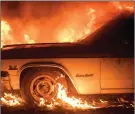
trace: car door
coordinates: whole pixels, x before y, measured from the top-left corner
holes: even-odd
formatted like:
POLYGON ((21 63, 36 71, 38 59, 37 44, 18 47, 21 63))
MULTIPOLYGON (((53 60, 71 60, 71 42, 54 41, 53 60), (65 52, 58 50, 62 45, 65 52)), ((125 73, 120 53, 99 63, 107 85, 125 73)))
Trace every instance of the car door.
POLYGON ((101 63, 101 88, 104 89, 129 89, 133 88, 134 80, 133 82, 134 74, 134 63, 133 58, 102 58, 101 63))
POLYGON ((134 22, 133 18, 129 17, 127 18, 122 20, 118 22, 117 23, 112 32, 110 32, 104 45, 106 45, 106 52, 108 56, 106 58, 105 56, 101 58, 101 89, 132 89, 134 84, 134 57, 133 59, 134 53, 134 22))
POLYGON ((88 45, 76 44, 72 46, 68 46, 60 49, 63 50, 63 57, 58 59, 57 58, 57 63, 61 64, 63 66, 67 69, 70 74, 70 77, 73 82, 73 83, 79 94, 99 94, 100 92, 100 62, 100 58, 96 57, 96 55, 90 51, 88 45))
POLYGON ((94 54, 98 57, 100 57, 100 74, 101 72, 100 83, 101 92, 102 94, 102 90, 112 89, 112 91, 118 89, 123 89, 123 90, 127 88, 128 89, 133 88, 133 84, 134 72, 133 67, 134 69, 134 62, 133 58, 134 54, 134 15, 132 14, 124 14, 120 15, 103 26, 98 30, 91 35, 89 39, 89 37, 83 40, 84 43, 88 43, 90 47, 88 49, 90 50, 91 54, 94 54))

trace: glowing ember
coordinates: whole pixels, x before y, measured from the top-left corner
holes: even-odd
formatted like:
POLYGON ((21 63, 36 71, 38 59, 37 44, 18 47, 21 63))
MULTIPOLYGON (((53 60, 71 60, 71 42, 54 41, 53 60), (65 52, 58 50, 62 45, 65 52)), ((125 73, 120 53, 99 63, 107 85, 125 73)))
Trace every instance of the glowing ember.
POLYGON ((42 107, 46 107, 50 109, 54 109, 55 105, 54 106, 55 100, 54 103, 46 104, 47 101, 45 99, 41 98, 40 97, 40 101, 38 105, 38 106, 42 107))
POLYGON ((13 106, 19 106, 23 104, 23 102, 22 98, 21 98, 17 96, 11 94, 13 93, 4 93, 4 97, 1 98, 2 104, 2 105, 13 106))
POLYGON ((108 103, 108 101, 103 101, 101 98, 100 101, 102 103, 108 103))

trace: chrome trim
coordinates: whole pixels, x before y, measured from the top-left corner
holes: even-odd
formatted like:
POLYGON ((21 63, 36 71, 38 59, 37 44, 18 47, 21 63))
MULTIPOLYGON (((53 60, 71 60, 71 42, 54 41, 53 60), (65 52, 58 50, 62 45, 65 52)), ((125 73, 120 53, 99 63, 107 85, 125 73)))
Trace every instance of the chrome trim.
POLYGON ((76 87, 75 85, 76 85, 72 78, 71 74, 64 68, 62 66, 58 65, 56 64, 58 63, 54 64, 40 64, 36 63, 38 64, 27 64, 25 67, 25 65, 21 67, 18 73, 19 73, 19 79, 20 81, 20 76, 22 72, 22 71, 28 68, 35 67, 51 67, 60 69, 64 72, 65 72, 67 76, 68 76, 76 90, 78 94, 80 93, 76 87))

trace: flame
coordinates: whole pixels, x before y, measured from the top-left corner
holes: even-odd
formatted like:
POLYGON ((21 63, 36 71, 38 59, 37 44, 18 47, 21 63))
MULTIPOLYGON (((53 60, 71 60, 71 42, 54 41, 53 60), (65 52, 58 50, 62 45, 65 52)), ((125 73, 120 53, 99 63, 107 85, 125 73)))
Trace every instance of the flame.
POLYGON ((89 104, 85 101, 83 101, 80 99, 78 99, 74 97, 68 97, 67 94, 66 89, 63 88, 63 84, 62 86, 59 82, 58 85, 59 87, 58 90, 57 98, 59 99, 63 102, 69 104, 72 108, 85 109, 89 109, 93 108, 92 109, 98 108, 100 107, 95 107, 89 104))
MULTIPOLYGON (((40 101, 38 106, 42 107, 46 107, 50 109, 55 109, 55 107, 60 106, 65 107, 63 108, 74 109, 92 109, 101 108, 93 105, 92 107, 92 104, 88 104, 88 102, 86 101, 84 101, 79 98, 72 97, 68 97, 66 89, 59 83, 58 82, 58 87, 57 100, 53 99, 53 100, 54 101, 49 104, 47 104, 47 100, 43 99, 45 98, 40 98, 40 101)), ((95 104, 94 101, 93 104, 95 104)))
POLYGON ((10 26, 9 25, 6 21, 1 21, 1 47, 4 47, 2 46, 8 44, 12 43, 12 39, 11 32, 12 31, 10 26))
MULTIPOLYGON (((126 102, 127 103, 131 105, 127 106, 129 109, 129 107, 133 107, 134 109, 134 101, 130 102, 126 100, 123 98, 118 98, 118 100, 120 103, 120 105, 116 104, 117 103, 110 105, 110 103, 109 102, 102 99, 99 99, 99 102, 94 100, 91 102, 85 101, 80 98, 77 98, 73 96, 71 97, 68 96, 66 88, 64 88, 62 84, 58 83, 58 92, 56 98, 57 99, 52 99, 52 102, 51 103, 47 103, 49 102, 43 98, 40 98, 40 100, 38 104, 36 105, 42 108, 53 110, 57 108, 58 107, 63 107, 65 109, 75 110, 78 109, 84 110, 91 109, 103 108, 112 107, 120 107, 122 106, 123 107, 126 102), (123 102, 124 104, 122 104, 123 102)), ((12 93, 4 93, 4 96, 1 98, 2 104, 3 105, 14 107, 19 106, 24 106, 24 102, 25 103, 23 99, 17 95, 13 95, 12 93)))
MULTIPOLYGON (((129 12, 133 12, 134 10, 134 2, 118 2, 114 1, 116 2, 110 2, 111 6, 110 4, 111 7, 114 6, 113 9, 107 7, 108 9, 108 11, 99 11, 98 8, 91 8, 91 7, 86 5, 86 8, 83 9, 86 9, 82 11, 85 11, 79 15, 81 15, 79 18, 78 14, 76 17, 76 12, 73 13, 69 19, 69 21, 68 22, 68 18, 64 24, 64 27, 57 30, 59 31, 54 35, 52 35, 56 41, 61 42, 75 42, 85 38, 86 36, 87 35, 93 32, 105 23, 107 22, 105 21, 110 19, 110 17, 114 17, 113 14, 109 13, 108 14, 105 12, 112 12, 114 9, 114 12, 119 13, 117 12, 121 13, 123 11, 128 10, 129 12), (75 17, 74 14, 75 13, 75 17), (85 18, 82 18, 83 17, 85 18)), ((36 37, 41 35, 37 35, 39 33, 37 29, 38 28, 34 28, 34 23, 31 19, 32 23, 32 28, 34 29, 28 29, 26 28, 31 28, 31 24, 27 26, 26 24, 24 32, 23 34, 22 30, 20 34, 19 35, 24 39, 19 42, 18 42, 14 39, 17 39, 13 36, 16 34, 12 27, 6 21, 2 20, 1 23, 1 47, 4 45, 16 44, 29 43, 38 43, 38 41, 42 42, 43 39, 36 39, 35 34, 36 32, 36 37), (13 34, 12 32, 14 32, 14 35, 13 34), (35 31, 37 30, 37 32, 35 31), (31 36, 33 35, 33 37, 31 36), (33 34, 32 33, 33 31, 33 34), (34 40, 35 39, 37 40, 34 40)), ((9 22, 13 25, 14 25, 12 21, 9 22)), ((17 22, 14 24, 18 23, 20 22, 17 22)), ((76 11, 78 12, 77 9, 76 11)), ((46 37, 45 34, 44 36, 46 37)), ((23 26, 22 28, 24 28, 23 26)))
POLYGON ((23 102, 22 98, 21 98, 17 96, 11 94, 13 93, 4 93, 4 97, 1 98, 2 103, 3 105, 12 106, 20 106, 24 103, 23 102))
POLYGON ((128 2, 126 3, 126 1, 123 5, 121 2, 113 2, 114 6, 119 10, 121 11, 126 10, 130 11, 131 12, 135 11, 134 10, 134 2, 129 2, 130 3, 132 4, 127 4, 128 2))
POLYGON ((60 35, 58 36, 60 40, 60 42, 73 42, 75 40, 73 38, 75 33, 73 29, 71 28, 66 28, 68 29, 61 30, 60 35))
MULTIPOLYGON (((60 31, 56 37, 59 41, 60 42, 75 42, 84 38, 85 38, 85 36, 91 33, 95 30, 101 26, 101 25, 96 26, 95 24, 97 21, 97 14, 98 16, 97 10, 92 8, 87 8, 89 9, 85 12, 88 17, 88 21, 85 22, 84 26, 80 27, 74 25, 76 24, 70 25, 70 24, 62 29, 60 29, 60 31)), ((38 105, 41 107, 43 107, 45 106, 51 109, 53 109, 57 106, 60 105, 64 105, 64 107, 68 105, 71 109, 93 109, 100 108, 102 103, 105 106, 109 104, 109 102, 104 100, 100 99, 100 105, 94 101, 92 103, 85 101, 84 102, 81 98, 69 97, 65 88, 63 88, 63 85, 59 84, 58 85, 58 91, 57 96, 56 96, 58 100, 53 99, 53 102, 49 104, 48 105, 46 99, 40 98, 40 101, 38 105)), ((16 42, 12 34, 12 29, 8 22, 7 22, 3 20, 1 22, 1 47, 3 47, 3 45, 7 45, 19 43, 17 42, 16 42)), ((2 103, 3 105, 12 106, 21 106, 24 102, 22 98, 11 93, 4 93, 4 97, 1 98, 2 103)), ((112 2, 117 9, 121 11, 126 10, 133 12, 134 8, 134 6, 127 5, 123 5, 119 2, 112 2)), ((23 42, 19 42, 22 43, 36 43, 36 41, 35 41, 27 34, 25 34, 29 32, 28 31, 25 31, 24 35, 23 33, 23 42)), ((127 102, 122 99, 121 98, 121 102, 127 102)), ((130 105, 134 107, 134 102, 130 105)), ((102 24, 103 24, 106 22, 104 21, 102 24)), ((76 21, 78 20, 74 20, 72 21, 76 21)))
MULTIPOLYGON (((15 42, 12 35, 12 30, 9 24, 5 21, 1 21, 1 47, 2 49, 3 45, 8 45, 16 43, 20 43, 19 42, 15 42)), ((31 39, 30 38, 27 34, 24 34, 24 43, 29 43, 27 44, 35 43, 35 41, 31 39)))
POLYGON ((24 34, 24 36, 25 42, 31 44, 31 43, 35 43, 35 41, 30 39, 30 37, 26 34, 24 34))
MULTIPOLYGON (((49 109, 54 109, 55 106, 54 103, 46 104, 47 100, 43 99, 45 98, 40 98, 40 100, 38 106, 41 107, 47 107, 49 109)), ((55 102, 55 101, 54 100, 54 102, 55 102)))
POLYGON ((95 10, 91 8, 89 8, 86 14, 88 15, 90 19, 89 20, 85 26, 85 27, 81 29, 81 31, 76 28, 73 27, 64 29, 60 31, 59 35, 58 36, 59 41, 62 42, 75 42, 82 39, 88 34, 94 31, 93 26, 95 22, 96 19, 95 10))

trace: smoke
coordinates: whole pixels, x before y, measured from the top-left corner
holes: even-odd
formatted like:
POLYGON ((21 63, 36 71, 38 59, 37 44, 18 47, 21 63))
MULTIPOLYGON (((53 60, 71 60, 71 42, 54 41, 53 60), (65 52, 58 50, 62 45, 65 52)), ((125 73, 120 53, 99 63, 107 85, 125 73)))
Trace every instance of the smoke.
POLYGON ((24 34, 26 34, 33 40, 37 43, 49 42, 53 42, 68 41, 72 38, 76 38, 80 35, 82 37, 84 33, 82 32, 92 32, 102 25, 103 24, 110 19, 114 17, 121 12, 121 7, 126 4, 126 5, 134 7, 133 6, 133 2, 123 2, 122 5, 118 2, 61 2, 63 1, 57 2, 46 2, 48 1, 40 2, 30 2, 26 1, 14 2, 10 2, 2 1, 2 20, 3 20, 7 21, 12 29, 12 35, 14 40, 13 43, 25 43, 24 36, 24 34))

